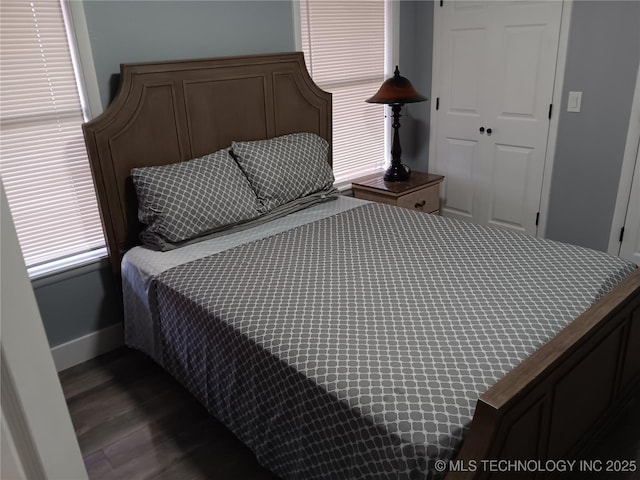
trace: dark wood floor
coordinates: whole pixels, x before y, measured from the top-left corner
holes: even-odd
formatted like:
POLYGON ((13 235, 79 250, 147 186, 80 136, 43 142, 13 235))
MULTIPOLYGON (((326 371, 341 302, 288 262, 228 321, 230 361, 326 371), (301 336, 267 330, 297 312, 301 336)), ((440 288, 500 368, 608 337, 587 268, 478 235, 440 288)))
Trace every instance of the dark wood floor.
POLYGON ((59 376, 90 479, 165 479, 188 480, 202 479, 231 480, 274 480, 278 478, 259 466, 253 454, 216 420, 174 380, 143 354, 125 347, 61 372, 59 376))
MULTIPOLYGON (((253 454, 216 420, 174 380, 143 354, 123 347, 100 357, 61 372, 60 379, 90 479, 162 479, 189 480, 194 479, 231 480, 278 480, 275 476, 258 465, 253 454)), ((640 388, 623 406, 581 458, 600 460, 614 459, 634 461, 640 470, 640 388)), ((640 480, 640 473, 575 472, 566 477, 571 480, 640 480)))

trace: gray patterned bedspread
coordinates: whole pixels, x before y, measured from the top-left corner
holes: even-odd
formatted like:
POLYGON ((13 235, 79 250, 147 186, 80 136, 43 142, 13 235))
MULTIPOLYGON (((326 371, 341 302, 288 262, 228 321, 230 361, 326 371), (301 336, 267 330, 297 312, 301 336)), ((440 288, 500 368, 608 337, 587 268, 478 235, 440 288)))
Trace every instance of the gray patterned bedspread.
POLYGON ((632 271, 634 265, 601 253, 380 204, 371 203, 170 269, 154 280, 162 364, 254 451, 261 463, 286 479, 401 479, 438 478, 430 465, 433 459, 453 457, 469 425, 479 396, 632 271))

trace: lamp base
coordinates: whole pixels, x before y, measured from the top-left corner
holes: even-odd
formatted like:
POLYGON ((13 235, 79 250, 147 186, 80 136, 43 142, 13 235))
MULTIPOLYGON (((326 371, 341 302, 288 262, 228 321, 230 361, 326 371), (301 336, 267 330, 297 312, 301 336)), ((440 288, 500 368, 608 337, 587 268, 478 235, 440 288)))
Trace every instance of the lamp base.
POLYGON ((385 172, 383 179, 388 182, 398 182, 405 181, 409 178, 410 172, 409 168, 401 163, 392 163, 388 169, 385 172))

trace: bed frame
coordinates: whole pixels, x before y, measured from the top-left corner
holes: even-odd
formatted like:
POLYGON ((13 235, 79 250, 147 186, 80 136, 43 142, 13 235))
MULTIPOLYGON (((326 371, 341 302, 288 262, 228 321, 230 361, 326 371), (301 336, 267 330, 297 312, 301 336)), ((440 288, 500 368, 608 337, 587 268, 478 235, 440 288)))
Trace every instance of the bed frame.
MULTIPOLYGON (((167 164, 200 156, 230 145, 233 140, 255 140, 301 131, 315 132, 331 142, 331 95, 321 90, 310 78, 301 53, 277 54, 122 65, 120 88, 114 101, 102 115, 83 126, 114 275, 119 276, 122 253, 138 243, 139 224, 137 220, 135 195, 129 174, 132 167, 167 164)), ((636 269, 630 276, 480 397, 470 428, 447 480, 499 478, 500 473, 487 471, 480 459, 501 459, 540 460, 572 458, 583 447, 588 436, 598 430, 604 417, 640 381, 640 270, 636 269)), ((533 473, 525 478, 541 476, 533 473)))

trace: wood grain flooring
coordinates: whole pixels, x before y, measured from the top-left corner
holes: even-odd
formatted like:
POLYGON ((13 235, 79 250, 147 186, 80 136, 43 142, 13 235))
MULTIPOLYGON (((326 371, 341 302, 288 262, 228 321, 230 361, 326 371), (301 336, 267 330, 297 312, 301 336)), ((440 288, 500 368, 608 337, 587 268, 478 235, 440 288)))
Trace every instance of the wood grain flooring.
MULTIPOLYGON (((60 379, 90 480, 127 480, 146 479, 191 480, 203 479, 218 480, 277 480, 277 477, 260 466, 251 452, 212 416, 181 386, 147 357, 139 352, 124 347, 61 372, 60 379)), ((581 456, 584 459, 616 459, 634 461, 640 470, 640 388, 620 408, 581 456)), ((576 472, 559 477, 569 480, 640 480, 640 472, 576 472)))
POLYGON ((211 415, 180 385, 143 354, 125 347, 61 372, 60 377, 61 383, 90 479, 99 480, 173 479, 180 480, 212 479, 227 480, 277 480, 277 477, 260 466, 251 452, 211 415))

